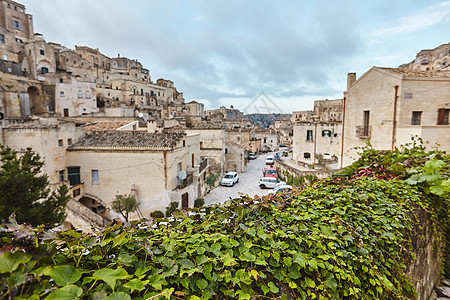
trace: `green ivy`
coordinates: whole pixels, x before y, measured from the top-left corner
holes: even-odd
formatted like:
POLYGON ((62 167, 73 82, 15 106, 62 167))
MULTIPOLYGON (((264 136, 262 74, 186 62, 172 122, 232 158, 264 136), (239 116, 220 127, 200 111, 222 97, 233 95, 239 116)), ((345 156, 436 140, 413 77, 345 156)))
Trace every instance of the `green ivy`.
MULTIPOLYGON (((406 274, 406 262, 415 257, 411 241, 415 236, 414 229, 418 209, 423 209, 435 216, 433 220, 437 221, 438 209, 444 211, 445 206, 437 207, 438 199, 443 199, 432 186, 441 187, 447 179, 448 156, 427 154, 417 160, 397 160, 405 170, 386 180, 363 176, 351 179, 337 178, 311 182, 284 195, 234 199, 221 206, 194 209, 188 214, 180 210, 173 214, 174 220, 166 225, 144 226, 138 222, 110 225, 89 235, 72 230, 56 234, 41 227, 35 228, 17 224, 14 219, 0 226, 0 247, 4 252, 0 256, 0 293, 3 298, 30 299, 246 299, 410 299, 416 294, 406 274), (442 178, 429 178, 427 174, 440 174, 442 178), (423 184, 428 186, 429 194, 425 193, 423 184), (413 168, 414 172, 407 176, 406 171, 413 168), (421 175, 413 180, 408 180, 413 175, 421 175)), ((380 161, 397 159, 403 152, 394 155, 386 152, 378 156, 369 148, 362 156, 375 155, 380 161)), ((357 162, 360 166, 351 166, 356 170, 373 165, 357 162)))

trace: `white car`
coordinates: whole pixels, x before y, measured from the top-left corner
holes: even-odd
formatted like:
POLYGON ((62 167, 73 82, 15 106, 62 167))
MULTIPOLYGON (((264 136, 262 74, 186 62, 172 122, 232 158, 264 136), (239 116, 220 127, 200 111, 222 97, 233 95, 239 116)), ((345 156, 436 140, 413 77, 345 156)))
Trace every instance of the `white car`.
POLYGON ((286 185, 286 182, 282 181, 281 182, 278 178, 270 177, 264 177, 259 180, 259 184, 260 188, 264 189, 266 188, 270 188, 272 189, 277 187, 278 186, 282 185, 286 185))
POLYGON ((274 156, 271 155, 267 156, 267 157, 265 161, 265 164, 268 165, 273 165, 274 163, 274 156))
POLYGON ((280 193, 287 192, 292 190, 292 186, 290 185, 279 185, 273 189, 269 192, 269 195, 274 195, 278 193, 280 193))
POLYGON ((239 177, 237 172, 227 172, 221 180, 220 183, 223 186, 232 186, 239 181, 239 177))

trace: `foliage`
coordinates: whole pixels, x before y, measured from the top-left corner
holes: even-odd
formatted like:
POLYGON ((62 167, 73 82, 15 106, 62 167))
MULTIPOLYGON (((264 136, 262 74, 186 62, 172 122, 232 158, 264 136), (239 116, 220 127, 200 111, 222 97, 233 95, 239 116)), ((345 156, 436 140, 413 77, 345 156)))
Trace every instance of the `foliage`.
POLYGON ((158 210, 154 211, 150 213, 150 217, 151 217, 155 219, 162 218, 164 218, 164 213, 158 210))
POLYGON ((166 217, 171 217, 173 213, 174 212, 178 209, 179 205, 179 202, 174 202, 176 201, 172 202, 171 202, 167 208, 165 213, 166 217))
POLYGON ((136 211, 140 204, 134 196, 130 195, 116 195, 114 200, 112 201, 111 206, 112 210, 116 212, 121 214, 128 223, 129 216, 129 213, 136 211))
POLYGON ((219 169, 217 173, 211 172, 208 177, 207 176, 206 182, 210 187, 214 187, 215 185, 216 180, 220 177, 221 172, 219 169))
POLYGON ((204 206, 205 202, 206 201, 202 198, 197 198, 194 202, 194 207, 200 207, 204 206))
POLYGON ((350 166, 343 170, 343 174, 357 178, 361 173, 374 174, 364 176, 372 176, 382 179, 388 179, 397 178, 405 180, 409 184, 415 186, 422 192, 429 205, 435 210, 435 216, 439 221, 440 230, 443 234, 444 241, 447 251, 444 251, 444 273, 446 276, 450 275, 450 217, 449 213, 450 209, 450 155, 436 148, 431 151, 426 151, 421 138, 413 137, 410 143, 390 151, 381 151, 375 150, 368 142, 365 147, 360 148, 361 152, 359 152, 360 158, 350 166))
MULTIPOLYGON (((420 184, 411 184, 402 179, 403 174, 395 174, 393 178, 384 180, 366 176, 357 176, 352 179, 338 178, 312 182, 292 191, 288 197, 272 196, 233 199, 223 205, 194 209, 188 214, 181 211, 174 214, 173 221, 153 227, 138 226, 138 222, 112 225, 87 235, 71 230, 56 235, 43 229, 18 225, 14 219, 0 227, 0 249, 9 251, 0 255, 0 293, 5 297, 24 299, 64 298, 103 299, 264 299, 405 299, 414 297, 414 289, 406 275, 406 262, 416 257, 411 241, 415 237, 416 213, 419 208, 435 214, 430 198, 438 195, 424 193, 420 184)), ((421 173, 420 164, 416 164, 417 174, 421 173)))
POLYGON ((307 183, 318 179, 316 176, 311 174, 301 175, 292 174, 288 171, 284 169, 281 173, 281 169, 277 168, 277 172, 280 176, 280 179, 286 182, 286 184, 294 186, 302 186, 307 183))
POLYGON ((0 219, 8 219, 9 216, 14 213, 18 222, 22 223, 27 222, 36 226, 42 224, 53 226, 60 224, 66 218, 65 207, 69 199, 67 186, 61 185, 56 191, 50 192, 48 176, 41 173, 43 165, 39 155, 28 148, 23 154, 19 154, 10 148, 0 145, 1 164, 0 171, 0 219))

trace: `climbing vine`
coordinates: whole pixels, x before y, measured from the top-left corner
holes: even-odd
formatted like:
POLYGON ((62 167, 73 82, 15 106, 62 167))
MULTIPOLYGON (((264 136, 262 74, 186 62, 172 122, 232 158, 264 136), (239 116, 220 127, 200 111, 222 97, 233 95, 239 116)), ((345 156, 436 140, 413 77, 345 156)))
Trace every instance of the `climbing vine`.
MULTIPOLYGON (((190 213, 175 211, 171 220, 157 225, 145 221, 111 225, 87 235, 71 230, 59 233, 17 224, 13 218, 0 226, 0 294, 4 298, 29 299, 75 299, 79 298, 108 299, 259 299, 400 299, 414 298, 414 289, 406 275, 406 261, 416 256, 411 243, 418 208, 437 214, 428 195, 442 199, 436 192, 445 191, 445 171, 448 166, 448 156, 435 152, 405 163, 408 159, 396 161, 404 170, 396 173, 388 166, 380 163, 388 153, 381 153, 377 161, 357 162, 349 178, 337 178, 311 182, 284 195, 234 199, 224 205, 193 209, 190 213), (441 174, 441 184, 437 183, 437 175, 429 179, 427 174, 441 174), (422 184, 428 184, 429 195, 425 193, 422 184), (370 172, 354 172, 371 167, 370 172), (434 159, 445 163, 434 163, 434 159)), ((370 148, 361 156, 376 155, 370 148)))

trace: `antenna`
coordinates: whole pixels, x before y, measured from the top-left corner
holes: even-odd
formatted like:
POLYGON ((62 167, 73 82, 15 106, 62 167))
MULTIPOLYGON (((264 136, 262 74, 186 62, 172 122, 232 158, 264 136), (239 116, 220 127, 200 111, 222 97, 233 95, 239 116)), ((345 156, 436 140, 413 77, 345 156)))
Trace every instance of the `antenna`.
POLYGON ((178 174, 178 178, 182 180, 186 178, 187 177, 187 173, 184 171, 179 171, 178 174))
POLYGON ((138 115, 139 118, 143 118, 143 113, 141 111, 138 115))

